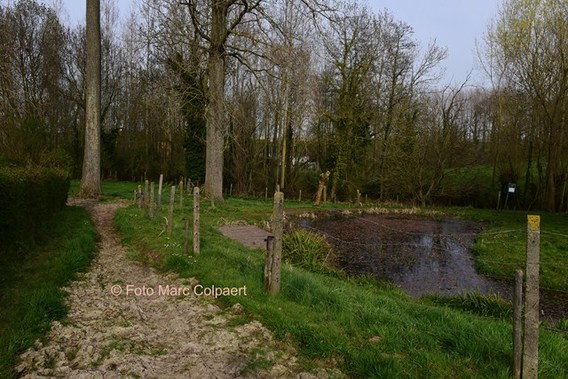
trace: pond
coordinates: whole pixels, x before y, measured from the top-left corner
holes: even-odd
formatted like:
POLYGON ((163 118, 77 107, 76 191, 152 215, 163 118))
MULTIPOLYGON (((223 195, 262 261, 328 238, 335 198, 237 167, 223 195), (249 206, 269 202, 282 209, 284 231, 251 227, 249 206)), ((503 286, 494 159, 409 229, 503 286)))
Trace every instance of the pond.
MULTIPOLYGON (((474 257, 470 250, 476 236, 481 232, 483 224, 451 218, 423 218, 415 216, 403 215, 353 214, 347 216, 338 212, 311 219, 297 218, 298 226, 324 235, 336 253, 338 266, 350 275, 369 275, 380 281, 389 282, 397 286, 413 297, 417 297, 430 293, 445 295, 455 295, 465 292, 478 291, 485 294, 498 294, 505 299, 511 300, 513 290, 510 282, 496 280, 476 272, 474 257)), ((562 293, 542 291, 543 313, 555 319, 568 317, 568 297, 562 293)))

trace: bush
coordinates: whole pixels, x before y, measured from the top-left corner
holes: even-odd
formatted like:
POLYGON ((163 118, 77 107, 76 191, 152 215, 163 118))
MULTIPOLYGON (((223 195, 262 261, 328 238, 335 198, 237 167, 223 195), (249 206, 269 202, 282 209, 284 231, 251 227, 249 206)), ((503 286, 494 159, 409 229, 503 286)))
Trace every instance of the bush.
POLYGON ((282 248, 284 261, 285 260, 292 264, 314 272, 325 272, 332 271, 333 260, 334 258, 332 247, 327 242, 324 237, 318 234, 299 229, 291 232, 283 236, 283 244, 282 248))
POLYGON ((51 218, 53 214, 65 206, 70 183, 68 175, 63 171, 59 169, 31 166, 21 167, 13 165, 0 166, 0 208, 2 212, 0 218, 0 250, 8 250, 18 241, 34 236, 39 228, 51 218))

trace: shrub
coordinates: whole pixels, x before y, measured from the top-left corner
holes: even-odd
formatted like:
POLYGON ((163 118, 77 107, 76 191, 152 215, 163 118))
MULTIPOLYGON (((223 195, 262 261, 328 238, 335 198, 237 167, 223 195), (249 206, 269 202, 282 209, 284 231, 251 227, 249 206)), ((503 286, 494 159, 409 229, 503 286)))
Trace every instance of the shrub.
POLYGON ((68 175, 60 169, 34 166, 21 167, 13 165, 0 166, 0 250, 7 250, 18 241, 35 235, 40 226, 50 219, 54 213, 63 208, 66 202, 70 183, 68 175))
POLYGON ((321 272, 326 272, 330 271, 333 264, 334 256, 332 248, 327 242, 323 236, 315 233, 299 229, 283 235, 283 259, 292 264, 304 268, 310 271, 321 272))

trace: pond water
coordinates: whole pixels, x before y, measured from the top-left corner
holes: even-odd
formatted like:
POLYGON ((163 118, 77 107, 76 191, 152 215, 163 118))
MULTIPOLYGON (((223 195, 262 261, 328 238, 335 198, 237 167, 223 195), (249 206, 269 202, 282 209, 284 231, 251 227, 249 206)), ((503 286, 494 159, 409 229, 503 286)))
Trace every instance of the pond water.
MULTIPOLYGON (((478 291, 485 294, 497 294, 506 299, 512 299, 512 286, 510 282, 495 280, 476 272, 474 258, 470 250, 476 236, 484 227, 478 223, 450 218, 433 219, 402 215, 383 215, 363 214, 346 216, 338 213, 312 219, 298 219, 297 223, 300 227, 323 234, 334 249, 338 259, 337 264, 350 275, 370 275, 380 281, 386 281, 394 284, 412 296, 417 297, 430 293, 445 295, 455 295, 465 292, 478 291)), ((568 317, 568 297, 560 293, 543 291, 543 312, 555 319, 568 317), (564 303, 563 308, 559 303, 564 303)))

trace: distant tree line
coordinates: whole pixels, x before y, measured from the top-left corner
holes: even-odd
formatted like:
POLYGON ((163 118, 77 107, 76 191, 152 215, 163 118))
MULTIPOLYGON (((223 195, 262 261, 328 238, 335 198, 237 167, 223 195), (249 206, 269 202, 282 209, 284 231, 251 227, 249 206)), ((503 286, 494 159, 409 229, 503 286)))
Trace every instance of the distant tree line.
MULTIPOLYGON (((102 174, 105 178, 133 180, 165 174, 170 181, 184 176, 202 184, 206 179, 206 155, 216 151, 222 162, 213 163, 222 170, 220 188, 244 195, 258 195, 279 185, 286 193, 315 193, 320 173, 330 171, 329 198, 340 200, 353 199, 357 190, 382 201, 397 200, 424 204, 438 203, 494 206, 498 192, 511 183, 517 184, 516 206, 557 211, 567 209, 568 149, 567 121, 568 99, 568 2, 564 0, 528 1, 506 0, 489 27, 479 54, 481 65, 491 83, 491 88, 475 88, 466 82, 445 85, 441 80, 446 50, 433 42, 424 46, 414 38, 412 26, 396 19, 386 10, 375 14, 358 1, 309 0, 186 2, 170 0, 143 0, 127 19, 120 20, 115 4, 102 0, 101 21, 102 76, 101 80, 102 174)), ((65 25, 57 11, 34 0, 22 0, 0 7, 0 155, 7 159, 58 163, 80 178, 83 157, 85 125, 85 27, 65 25)))

